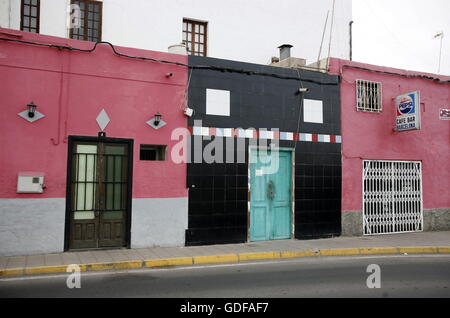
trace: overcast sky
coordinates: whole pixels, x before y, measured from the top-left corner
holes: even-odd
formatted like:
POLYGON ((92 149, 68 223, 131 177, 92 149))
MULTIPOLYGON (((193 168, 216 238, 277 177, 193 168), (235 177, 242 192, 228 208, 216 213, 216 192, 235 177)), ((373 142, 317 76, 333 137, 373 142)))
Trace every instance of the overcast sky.
POLYGON ((450 0, 353 0, 353 60, 373 64, 433 73, 438 73, 440 39, 433 39, 434 35, 441 31, 444 31, 440 74, 450 75, 450 0))

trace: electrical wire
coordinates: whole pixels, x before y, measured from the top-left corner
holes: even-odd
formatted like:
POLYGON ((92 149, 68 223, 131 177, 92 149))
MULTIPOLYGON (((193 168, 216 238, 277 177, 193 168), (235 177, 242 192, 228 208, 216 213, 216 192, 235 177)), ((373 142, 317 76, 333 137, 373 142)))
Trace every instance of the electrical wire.
POLYGON ((190 69, 190 70, 187 83, 184 94, 184 105, 181 105, 181 110, 184 110, 187 106, 188 108, 188 93, 190 85, 191 78, 193 70, 194 69, 190 69))
POLYGON ((103 41, 95 42, 94 46, 90 49, 82 49, 64 45, 60 45, 36 42, 23 40, 4 38, 0 38, 0 40, 10 42, 15 42, 52 48, 56 48, 60 50, 66 49, 72 51, 90 53, 96 50, 98 44, 105 44, 110 46, 114 54, 121 57, 131 58, 135 59, 146 60, 161 63, 172 64, 180 66, 189 66, 183 63, 170 61, 161 60, 150 58, 138 56, 133 56, 117 52, 113 44, 109 43, 111 42, 103 41))
POLYGON ((363 67, 345 64, 341 66, 343 67, 341 68, 350 68, 367 71, 376 73, 380 73, 390 75, 398 76, 408 78, 419 78, 424 79, 431 80, 438 83, 445 84, 449 84, 450 80, 443 80, 439 78, 431 76, 420 74, 405 74, 394 72, 384 71, 371 69, 363 67))
MULTIPOLYGON (((297 127, 295 133, 296 131, 297 135, 299 134, 300 124, 300 122, 303 110, 304 98, 304 93, 302 92, 300 92, 299 97, 299 111, 297 121, 297 127)), ((304 88, 302 83, 299 69, 296 69, 300 83, 301 88, 304 88)), ((294 146, 294 153, 295 155, 298 139, 300 138, 299 135, 297 139, 293 138, 295 139, 294 146)))
MULTIPOLYGON (((112 43, 104 41, 96 42, 91 49, 82 49, 69 46, 44 43, 15 39, 1 37, 0 40, 2 41, 19 43, 52 48, 56 48, 63 51, 64 49, 72 51, 88 53, 94 52, 99 44, 105 44, 111 47, 114 54, 120 57, 149 61, 184 67, 193 70, 195 69, 200 70, 209 70, 259 76, 266 76, 280 79, 284 79, 300 81, 302 86, 302 81, 322 85, 330 85, 334 86, 339 84, 338 81, 330 82, 326 82, 309 79, 301 79, 299 71, 297 68, 297 77, 293 76, 282 76, 277 74, 262 72, 242 70, 243 69, 228 68, 206 65, 190 65, 183 63, 138 56, 134 56, 118 52, 112 43)), ((399 76, 407 78, 420 78, 434 81, 435 82, 446 84, 450 83, 450 80, 442 80, 438 78, 421 74, 404 74, 393 72, 375 70, 363 67, 344 64, 342 68, 351 68, 378 73, 399 76)))
MULTIPOLYGON (((235 73, 249 75, 273 77, 273 78, 293 80, 299 80, 299 78, 294 76, 284 76, 276 74, 264 72, 251 71, 240 69, 221 67, 209 65, 189 65, 184 63, 157 59, 139 56, 134 56, 118 52, 112 43, 105 41, 96 42, 91 49, 84 49, 63 45, 50 44, 16 39, 5 38, 1 37, 0 40, 2 41, 19 43, 39 46, 43 47, 56 48, 60 50, 67 50, 79 52, 90 53, 94 52, 99 44, 104 44, 110 46, 114 54, 120 57, 155 62, 184 67, 191 69, 204 70, 210 70, 231 73, 235 73)), ((331 85, 333 86, 338 85, 338 81, 328 82, 323 82, 312 79, 302 79, 303 81, 322 85, 331 85)))
MULTIPOLYGON (((276 74, 263 72, 249 71, 239 69, 227 68, 212 66, 208 66, 199 65, 195 66, 187 66, 194 69, 211 70, 225 72, 236 73, 248 75, 266 76, 281 79, 294 80, 299 81, 299 78, 294 76, 283 76, 276 74)), ((339 82, 321 82, 316 80, 304 78, 300 81, 312 83, 320 85, 324 85, 337 86, 339 82)))
MULTIPOLYGON (((405 48, 405 47, 409 48, 408 52, 415 52, 416 50, 417 49, 408 42, 406 43, 397 36, 396 32, 394 32, 388 27, 383 18, 383 17, 378 14, 377 14, 376 10, 374 10, 371 4, 367 0, 363 0, 362 3, 366 4, 365 5, 369 10, 372 15, 374 15, 378 23, 380 22, 392 37, 393 40, 397 42, 396 44, 401 48, 405 48)), ((422 63, 428 64, 428 62, 424 60, 420 57, 417 55, 412 56, 417 60, 418 60, 422 63)))

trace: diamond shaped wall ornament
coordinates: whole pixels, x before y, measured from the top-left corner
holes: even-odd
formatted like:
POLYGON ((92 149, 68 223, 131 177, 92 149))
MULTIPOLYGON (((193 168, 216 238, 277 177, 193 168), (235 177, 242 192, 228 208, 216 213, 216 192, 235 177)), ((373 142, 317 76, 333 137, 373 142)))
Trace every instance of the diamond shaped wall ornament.
POLYGON ((43 115, 43 114, 36 110, 35 109, 34 115, 35 116, 30 118, 28 115, 29 111, 27 110, 21 111, 23 112, 18 113, 18 117, 19 116, 31 123, 36 121, 46 116, 43 115))
POLYGON ((110 121, 110 119, 105 110, 103 109, 99 114, 96 119, 97 122, 102 132, 103 131, 109 123, 110 121))
POLYGON ((146 122, 146 123, 152 127, 153 128, 157 130, 161 128, 167 124, 167 123, 162 120, 163 119, 159 120, 159 121, 158 125, 155 125, 155 118, 153 118, 146 122))

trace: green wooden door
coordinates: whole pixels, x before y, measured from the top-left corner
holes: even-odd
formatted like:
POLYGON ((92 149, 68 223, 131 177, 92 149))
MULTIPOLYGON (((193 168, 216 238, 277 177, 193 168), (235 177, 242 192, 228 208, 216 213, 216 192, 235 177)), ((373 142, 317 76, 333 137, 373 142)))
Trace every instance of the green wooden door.
POLYGON ((250 221, 250 241, 259 241, 285 239, 291 238, 291 201, 292 179, 292 163, 290 151, 269 151, 251 150, 250 176, 251 180, 250 221))

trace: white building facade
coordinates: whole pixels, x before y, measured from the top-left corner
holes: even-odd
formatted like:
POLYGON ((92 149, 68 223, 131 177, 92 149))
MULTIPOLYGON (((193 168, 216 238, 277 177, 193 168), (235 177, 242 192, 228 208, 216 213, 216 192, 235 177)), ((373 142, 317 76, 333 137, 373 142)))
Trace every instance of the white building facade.
MULTIPOLYGON (((69 38, 71 34, 69 24, 71 13, 70 4, 84 2, 86 6, 100 2, 99 39, 117 45, 166 52, 169 46, 181 43, 188 35, 183 32, 183 20, 188 20, 205 26, 203 34, 192 34, 192 40, 205 46, 204 50, 207 56, 225 59, 262 64, 269 64, 272 56, 278 56, 277 46, 286 43, 293 45, 292 55, 305 58, 308 64, 317 61, 323 37, 323 43, 320 58, 331 56, 348 60, 350 49, 350 22, 352 18, 352 0, 286 0, 277 1, 261 0, 118 0, 88 1, 54 0, 0 0, 0 27, 19 30, 24 28, 24 14, 33 14, 23 11, 24 4, 31 7, 38 4, 38 22, 38 32, 42 34, 69 38)), ((185 25, 186 32, 190 26, 185 25)), ((25 25, 31 24, 30 19, 25 25)))

